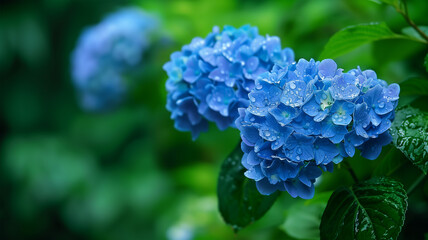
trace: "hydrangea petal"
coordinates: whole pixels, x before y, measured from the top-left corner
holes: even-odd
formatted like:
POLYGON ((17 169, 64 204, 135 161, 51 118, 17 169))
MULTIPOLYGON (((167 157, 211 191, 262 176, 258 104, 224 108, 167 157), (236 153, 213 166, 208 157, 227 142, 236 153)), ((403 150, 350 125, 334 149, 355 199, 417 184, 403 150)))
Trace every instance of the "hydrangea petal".
MULTIPOLYGON (((187 126, 179 129, 186 131, 192 131, 199 119, 214 122, 221 131, 229 127, 236 127, 235 122, 239 115, 237 111, 239 107, 248 107, 249 103, 248 93, 255 87, 255 81, 261 73, 271 70, 275 63, 282 64, 292 63, 294 61, 290 48, 287 55, 279 55, 274 59, 268 59, 269 52, 282 52, 278 37, 271 37, 269 41, 264 37, 259 35, 256 27, 246 25, 239 28, 225 26, 221 32, 218 27, 214 27, 212 32, 204 38, 196 37, 188 45, 184 45, 180 51, 171 54, 171 60, 163 66, 169 77, 166 86, 168 93, 167 108, 171 113, 171 118, 177 121, 178 117, 186 115, 190 118, 181 118, 179 126, 187 126), (195 103, 197 108, 191 107, 187 108, 181 107, 176 103, 181 99, 191 97, 195 103), (186 119, 191 122, 184 123, 186 119), (264 56, 259 55, 264 52, 264 56)), ((268 109, 260 109, 258 114, 264 117, 268 109)), ((268 93, 266 98, 270 101, 273 96, 268 93)))
POLYGON ((315 191, 314 186, 312 185, 309 187, 304 184, 298 180, 293 180, 295 181, 285 181, 285 188, 287 191, 293 198, 300 197, 304 199, 309 199, 313 198, 315 191))
MULTIPOLYGON (((385 81, 376 78, 376 73, 369 71, 362 71, 358 68, 345 73, 337 67, 333 60, 326 60, 321 63, 312 59, 308 61, 300 59, 297 63, 274 66, 270 72, 262 74, 256 82, 256 86, 249 94, 249 105, 246 110, 240 112, 240 117, 236 122, 239 130, 250 126, 258 131, 256 136, 254 129, 255 144, 246 145, 253 149, 257 160, 251 161, 254 166, 259 166, 264 178, 258 182, 260 191, 264 194, 269 194, 277 190, 286 191, 293 197, 309 198, 313 197, 315 180, 325 171, 332 171, 334 164, 338 164, 346 158, 355 154, 355 148, 360 149, 363 157, 374 159, 379 155, 382 147, 391 141, 388 131, 394 118, 394 109, 397 105, 396 95, 397 87, 392 86, 389 91, 385 81), (278 91, 282 95, 278 104, 278 91), (384 111, 380 102, 385 102, 384 111), (290 91, 297 88, 296 92, 290 91)), ((249 170, 252 165, 248 163, 243 163, 249 170)), ((247 141, 243 135, 243 142, 247 141)))

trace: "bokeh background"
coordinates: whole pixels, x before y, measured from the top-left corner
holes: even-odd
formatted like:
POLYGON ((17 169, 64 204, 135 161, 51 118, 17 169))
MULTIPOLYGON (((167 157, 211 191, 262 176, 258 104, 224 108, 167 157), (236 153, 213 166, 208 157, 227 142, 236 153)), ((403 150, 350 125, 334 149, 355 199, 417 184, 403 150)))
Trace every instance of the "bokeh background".
MULTIPOLYGON (((169 55, 196 36, 205 37, 215 25, 231 25, 237 27, 246 24, 259 26, 259 33, 280 36, 283 47, 292 47, 297 58, 318 58, 329 38, 340 29, 349 25, 385 20, 394 32, 399 32, 408 25, 393 8, 366 0, 290 0, 284 1, 204 0, 198 1, 90 0, 1 0, 0 5, 0 227, 0 239, 169 239, 176 240, 199 239, 295 239, 293 232, 299 221, 318 221, 304 217, 290 220, 303 204, 284 193, 265 217, 237 234, 223 222, 217 209, 216 185, 220 164, 239 141, 239 132, 233 128, 222 132, 212 126, 193 143, 190 134, 176 131, 165 107, 166 97, 165 82, 167 77, 161 66, 169 60, 169 55), (85 112, 79 107, 70 72, 70 55, 81 33, 86 27, 96 24, 106 15, 126 6, 137 6, 157 16, 161 24, 162 37, 142 64, 138 84, 121 107, 113 111, 97 114, 85 112)), ((391 83, 426 74, 422 63, 427 49, 420 43, 401 40, 389 40, 363 46, 337 59, 338 65, 347 70, 357 67, 376 70, 379 77, 391 83)), ((320 198, 326 198, 337 186, 352 182, 346 171, 339 169, 333 173, 326 173, 317 189, 320 198)), ((428 2, 424 0, 408 0, 410 16, 420 25, 428 25, 427 13, 428 2)), ((415 210, 409 209, 410 214, 416 215, 407 234, 428 225, 427 205, 419 204, 415 210)), ((364 176, 366 168, 375 167, 377 163, 364 160, 363 167, 355 157, 351 162, 360 176, 364 176)), ((315 207, 314 211, 320 216, 322 211, 315 207)))

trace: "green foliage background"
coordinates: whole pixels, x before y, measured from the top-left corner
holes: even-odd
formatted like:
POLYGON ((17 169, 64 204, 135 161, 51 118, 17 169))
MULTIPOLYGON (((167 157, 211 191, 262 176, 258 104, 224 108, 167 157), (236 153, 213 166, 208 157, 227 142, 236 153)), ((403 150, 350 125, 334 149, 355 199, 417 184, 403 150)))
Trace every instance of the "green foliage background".
MULTIPOLYGON (((199 1, 87 0, 23 0, 19 1, 1 1, 0 9, 0 239, 273 239, 319 239, 319 222, 329 196, 339 186, 352 184, 352 179, 343 167, 324 175, 316 189, 316 199, 306 201, 293 199, 283 193, 266 215, 237 234, 223 222, 217 208, 216 185, 221 162, 235 147, 239 140, 239 131, 232 129, 221 132, 214 126, 193 143, 190 134, 176 131, 165 108, 166 96, 164 85, 167 77, 162 68, 171 53, 196 36, 206 36, 214 26, 251 24, 259 27, 260 33, 280 36, 283 45, 294 49, 297 58, 318 58, 332 35, 346 26, 372 22, 386 22, 393 32, 398 33, 408 26, 402 17, 391 7, 366 0, 293 0, 285 1, 203 0, 199 1), (165 36, 142 68, 140 82, 125 105, 116 111, 105 114, 88 114, 79 109, 70 77, 70 54, 80 33, 86 26, 95 24, 108 13, 127 5, 135 5, 156 14, 163 24, 165 36)), ((379 77, 390 83, 399 83, 412 78, 427 81, 428 75, 423 64, 428 45, 402 39, 392 39, 363 45, 335 59, 339 66, 347 70, 357 67, 374 69, 379 77)), ((401 152, 388 145, 382 152, 383 161, 370 161, 357 156, 349 160, 360 179, 389 173, 403 183, 406 189, 418 178, 419 170, 406 160, 401 152), (409 165, 405 171, 396 171, 398 167, 409 165)), ((428 184, 425 180, 409 199, 409 207, 400 239, 421 239, 428 230, 428 184)), ((408 98, 401 103, 427 110, 426 82, 409 88, 408 98)), ((423 0, 408 0, 410 17, 419 25, 427 25, 428 2, 423 0)))

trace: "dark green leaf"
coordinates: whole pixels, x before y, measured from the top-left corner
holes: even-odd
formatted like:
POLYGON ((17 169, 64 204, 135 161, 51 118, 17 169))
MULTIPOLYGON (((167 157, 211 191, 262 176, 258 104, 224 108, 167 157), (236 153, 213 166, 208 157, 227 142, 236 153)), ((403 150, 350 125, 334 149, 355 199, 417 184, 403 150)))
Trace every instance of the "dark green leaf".
POLYGON ((428 170, 428 114, 410 106, 404 106, 396 110, 396 118, 393 123, 390 131, 393 138, 393 143, 397 148, 403 152, 405 156, 409 159, 426 174, 428 170))
POLYGON ((402 35, 396 34, 390 30, 386 23, 382 22, 380 23, 373 23, 356 25, 347 27, 341 30, 331 37, 321 54, 321 59, 330 58, 335 58, 345 54, 358 47, 367 43, 379 40, 386 39, 393 39, 408 38, 402 35))
POLYGON ((244 176, 245 169, 240 162, 243 154, 239 144, 232 153, 226 158, 221 167, 218 181, 217 192, 219 204, 219 209, 224 221, 233 227, 235 231, 248 225, 252 222, 262 217, 270 208, 278 197, 279 193, 277 192, 269 196, 261 195, 256 188, 255 181, 249 179, 244 176))
POLYGON ((323 214, 320 227, 321 239, 335 240, 338 239, 396 239, 401 230, 404 220, 407 207, 407 195, 401 183, 388 178, 375 178, 355 185, 350 188, 346 187, 336 190, 331 197, 323 214))
MULTIPOLYGON (((423 42, 426 42, 424 38, 412 27, 409 26, 402 29, 402 33, 412 38, 417 39, 423 42)), ((428 35, 428 26, 418 26, 421 31, 428 35)))
POLYGON ((412 78, 400 83, 400 97, 407 96, 421 96, 428 95, 428 79, 412 78))
POLYGON ((294 238, 299 239, 319 239, 320 233, 319 228, 321 220, 322 214, 327 204, 328 200, 332 193, 333 192, 326 192, 324 193, 318 194, 312 199, 300 202, 293 205, 289 209, 286 214, 286 219, 284 223, 279 227, 283 230, 289 235, 294 238))

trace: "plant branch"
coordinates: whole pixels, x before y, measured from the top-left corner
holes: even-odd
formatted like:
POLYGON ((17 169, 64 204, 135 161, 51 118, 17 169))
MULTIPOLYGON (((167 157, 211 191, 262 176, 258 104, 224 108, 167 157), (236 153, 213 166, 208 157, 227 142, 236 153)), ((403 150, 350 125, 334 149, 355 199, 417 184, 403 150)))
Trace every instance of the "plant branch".
POLYGON ((404 11, 402 10, 398 7, 396 7, 396 11, 401 14, 409 25, 416 30, 419 35, 428 43, 428 36, 415 24, 409 16, 407 8, 407 5, 404 1, 403 3, 404 7, 404 11))

